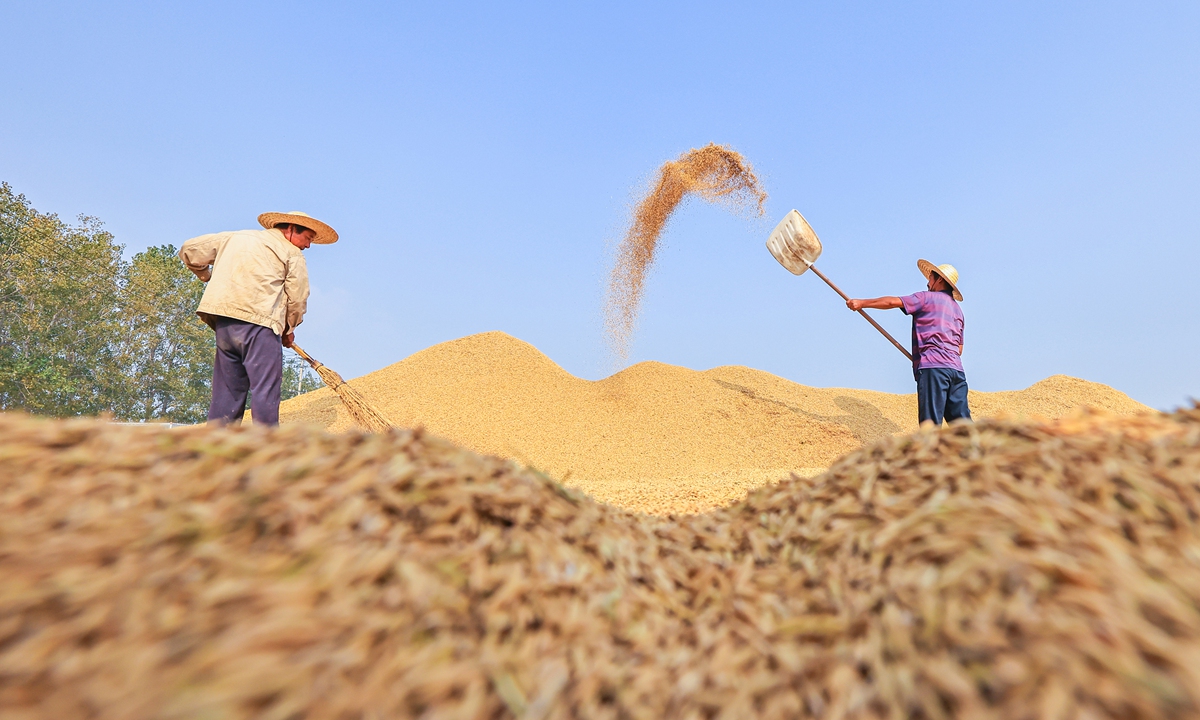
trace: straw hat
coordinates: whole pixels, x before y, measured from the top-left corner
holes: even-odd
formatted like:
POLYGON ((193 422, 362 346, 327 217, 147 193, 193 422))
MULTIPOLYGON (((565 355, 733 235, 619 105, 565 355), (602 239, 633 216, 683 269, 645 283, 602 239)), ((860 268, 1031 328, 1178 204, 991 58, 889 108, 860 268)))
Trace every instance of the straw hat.
POLYGON ((918 259, 918 267, 928 281, 930 273, 936 273, 946 281, 951 287, 954 299, 962 303, 963 297, 957 286, 959 275, 957 270, 951 264, 945 264, 937 266, 928 261, 923 259, 918 259))
POLYGON ((258 220, 263 227, 269 229, 281 223, 289 223, 303 226, 316 232, 316 237, 312 242, 316 244, 331 244, 336 242, 339 237, 337 232, 330 226, 300 211, 282 212, 267 212, 258 216, 258 220))

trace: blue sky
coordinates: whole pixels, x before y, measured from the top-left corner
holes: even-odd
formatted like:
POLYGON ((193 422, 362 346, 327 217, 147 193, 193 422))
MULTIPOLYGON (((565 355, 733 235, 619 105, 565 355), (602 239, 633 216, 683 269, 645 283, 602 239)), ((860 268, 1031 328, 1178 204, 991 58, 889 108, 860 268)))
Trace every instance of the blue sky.
MULTIPOLYGON (((923 288, 917 257, 959 267, 967 325, 965 367, 975 390, 1016 390, 1058 372, 1109 384, 1152 406, 1171 409, 1200 394, 1200 324, 1194 299, 1200 247, 1196 214, 1200 169, 1200 3, 700 3, 342 4, 5 2, 0 36, 5 91, 0 120, 0 176, 42 211, 99 216, 130 251, 210 232, 251 227, 260 211, 302 209, 334 225, 343 241, 306 252, 314 293, 297 342, 346 376, 363 375, 440 341, 498 329, 532 343, 572 373, 595 380, 614 370, 602 337, 601 307, 609 263, 638 192, 661 162, 712 141, 732 145, 754 163, 771 195, 767 217, 755 222, 694 202, 670 223, 651 279, 631 357, 699 368, 745 364, 806 384, 912 392, 911 372, 902 356, 813 276, 792 277, 762 246, 769 229, 793 206, 806 215, 826 245, 818 267, 854 296, 903 294, 923 288)), ((908 337, 908 318, 893 310, 875 316, 899 338, 908 337)))

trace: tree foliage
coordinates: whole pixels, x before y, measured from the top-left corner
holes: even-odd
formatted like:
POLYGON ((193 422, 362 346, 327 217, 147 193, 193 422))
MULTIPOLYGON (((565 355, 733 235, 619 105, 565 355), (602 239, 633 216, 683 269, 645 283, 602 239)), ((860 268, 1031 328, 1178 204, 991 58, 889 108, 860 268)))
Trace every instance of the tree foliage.
MULTIPOLYGON (((154 246, 124 261, 123 249, 95 218, 80 217, 78 225, 71 226, 52 214, 40 213, 6 183, 0 183, 0 410, 18 409, 37 414, 63 416, 109 413, 119 420, 196 423, 205 419, 210 398, 214 343, 213 332, 194 314, 205 286, 180 263, 173 245, 154 246)), ((286 399, 321 386, 298 355, 286 353, 281 397, 286 399)))
POLYGON ((295 353, 285 350, 281 391, 281 399, 285 400, 320 388, 324 385, 318 378, 307 363, 295 353))
POLYGON ((212 331, 194 314, 203 292, 203 285, 176 257, 177 249, 169 244, 137 253, 126 267, 120 293, 122 312, 118 351, 119 363, 124 370, 125 388, 120 395, 121 405, 113 408, 115 415, 134 420, 170 419, 177 422, 199 422, 205 419, 208 407, 214 350, 212 331))
POLYGON ((119 325, 120 309, 119 289, 124 269, 120 247, 94 218, 81 217, 79 226, 69 226, 54 215, 39 214, 22 195, 15 195, 7 183, 0 185, 0 408, 22 408, 33 413, 53 415, 93 414, 110 409, 121 388, 121 371, 115 362, 113 342, 119 325))

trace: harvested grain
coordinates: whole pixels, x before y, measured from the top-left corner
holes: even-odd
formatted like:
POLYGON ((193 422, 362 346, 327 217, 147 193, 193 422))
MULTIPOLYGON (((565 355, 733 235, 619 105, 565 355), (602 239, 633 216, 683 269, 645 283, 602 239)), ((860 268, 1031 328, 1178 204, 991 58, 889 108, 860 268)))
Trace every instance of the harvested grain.
MULTIPOLYGON (((421 427, 480 453, 497 455, 530 465, 596 497, 632 510, 662 514, 705 511, 744 498, 748 489, 787 477, 790 472, 813 474, 862 444, 916 429, 916 397, 861 390, 810 388, 746 367, 721 367, 701 372, 655 362, 637 364, 596 383, 574 377, 530 345, 502 333, 485 333, 434 346, 349 383, 400 426, 421 427)), ((978 418, 1000 414, 1059 416, 1083 404, 1120 413, 1146 412, 1150 409, 1105 386, 1056 375, 1025 390, 1008 393, 971 393, 971 402, 978 418)), ((335 432, 353 428, 351 419, 331 391, 322 389, 282 403, 280 417, 283 423, 313 423, 335 432)))
POLYGON ((417 432, 331 435, 305 427, 161 430, 115 427, 91 420, 41 421, 0 414, 0 710, 5 717, 151 718, 496 717, 578 718, 811 717, 882 718, 1055 717, 1198 718, 1200 702, 1200 409, 1167 416, 1073 415, 1056 422, 992 421, 883 439, 844 458, 818 479, 787 481, 753 493, 744 504, 705 515, 663 519, 625 514, 495 458, 481 457, 417 432))
POLYGON ((750 211, 761 217, 767 196, 751 166, 740 154, 728 147, 711 143, 703 148, 694 148, 661 166, 645 197, 634 207, 630 225, 618 249, 609 285, 605 306, 606 337, 612 350, 619 359, 626 360, 643 292, 646 274, 653 263, 661 234, 673 213, 689 197, 698 197, 708 202, 723 204, 734 212, 750 211))

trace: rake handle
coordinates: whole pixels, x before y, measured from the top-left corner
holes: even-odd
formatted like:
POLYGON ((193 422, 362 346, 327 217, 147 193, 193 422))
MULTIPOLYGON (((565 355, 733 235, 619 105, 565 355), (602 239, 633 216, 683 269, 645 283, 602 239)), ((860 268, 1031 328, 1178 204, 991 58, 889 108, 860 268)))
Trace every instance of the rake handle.
POLYGON ((290 349, 295 352, 311 366, 314 371, 316 371, 326 385, 336 388, 339 385, 344 383, 340 376, 335 373, 329 368, 309 355, 301 348, 297 344, 293 343, 290 349), (321 368, 325 368, 324 372, 321 368))
POLYGON ((346 384, 345 380, 337 373, 327 366, 310 356, 301 348, 293 343, 291 349, 307 362, 318 375, 323 383, 328 387, 336 391, 341 392, 340 388, 346 384))
MULTIPOLYGON (((909 351, 902 346, 898 341, 863 310, 856 311, 882 334, 911 362, 912 356, 909 351)), ((847 302, 851 299, 827 277, 812 264, 806 263, 810 269, 847 302)))
POLYGON ((304 351, 298 345, 293 342, 293 343, 290 349, 297 353, 300 357, 306 361, 315 369, 322 365, 304 351))

